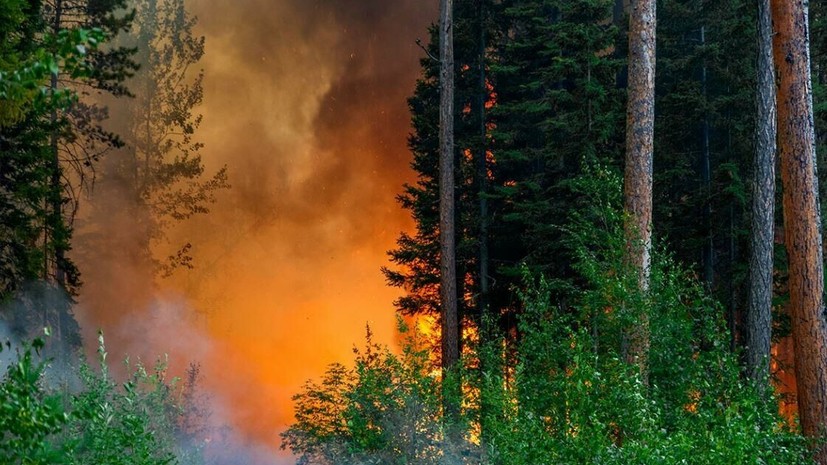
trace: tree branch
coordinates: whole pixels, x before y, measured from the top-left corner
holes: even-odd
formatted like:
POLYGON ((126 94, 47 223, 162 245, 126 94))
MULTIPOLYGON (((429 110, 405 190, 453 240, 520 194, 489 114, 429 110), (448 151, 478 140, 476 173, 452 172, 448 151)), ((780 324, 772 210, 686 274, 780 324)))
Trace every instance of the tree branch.
POLYGON ((421 39, 417 38, 415 42, 426 54, 429 58, 436 62, 440 62, 439 58, 435 57, 431 52, 427 50, 427 48, 422 44, 421 39))

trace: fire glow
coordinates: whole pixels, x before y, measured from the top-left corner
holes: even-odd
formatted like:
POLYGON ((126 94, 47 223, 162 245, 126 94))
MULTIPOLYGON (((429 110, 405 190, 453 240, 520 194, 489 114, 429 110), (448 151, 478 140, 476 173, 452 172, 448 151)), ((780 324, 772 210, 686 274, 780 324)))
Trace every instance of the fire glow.
MULTIPOLYGON (((436 3, 416 0, 347 2, 294 0, 279 2, 248 0, 227 3, 195 0, 188 7, 199 19, 198 33, 206 36, 206 53, 201 63, 205 72, 204 123, 195 136, 206 144, 202 152, 208 172, 227 164, 231 189, 220 194, 210 213, 176 226, 169 233, 170 246, 192 242, 195 269, 162 281, 158 290, 140 281, 148 272, 124 269, 124 263, 100 263, 100 252, 84 271, 88 285, 82 291, 78 313, 89 342, 99 327, 107 332, 112 354, 151 357, 165 353, 180 367, 193 360, 201 362, 207 388, 226 410, 216 413, 251 439, 274 449, 278 444, 277 433, 293 419, 290 398, 306 379, 320 375, 328 363, 350 360, 352 346, 363 339, 365 322, 370 324, 379 343, 394 344, 396 323, 392 303, 399 291, 387 287, 379 270, 400 232, 411 227, 409 216, 394 202, 403 182, 412 180, 406 141, 410 123, 406 103, 418 75, 420 51, 415 43, 436 16, 436 3)), ((119 235, 118 224, 94 226, 119 235)))

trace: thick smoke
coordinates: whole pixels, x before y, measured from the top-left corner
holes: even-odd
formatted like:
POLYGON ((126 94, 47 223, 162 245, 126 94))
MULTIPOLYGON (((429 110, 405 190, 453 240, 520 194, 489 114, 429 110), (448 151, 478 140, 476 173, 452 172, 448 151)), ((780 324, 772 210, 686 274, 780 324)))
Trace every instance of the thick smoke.
MULTIPOLYGON (((198 33, 206 36, 206 53, 201 63, 205 72, 204 121, 196 137, 205 143, 203 154, 208 174, 227 164, 231 190, 221 193, 210 214, 177 225, 169 232, 169 246, 192 242, 195 270, 177 273, 153 289, 139 260, 122 259, 141 255, 127 246, 135 231, 126 217, 82 215, 87 239, 77 242, 76 251, 85 280, 79 313, 88 344, 100 326, 109 333, 110 353, 149 357, 168 352, 173 363, 200 361, 219 416, 238 429, 239 441, 255 444, 257 458, 278 446, 277 434, 292 418, 290 399, 306 378, 318 376, 329 362, 349 360, 351 347, 364 335, 364 324, 369 321, 379 342, 393 343, 394 321, 392 302, 398 291, 387 288, 379 271, 400 230, 410 228, 410 221, 394 202, 403 182, 412 180, 406 143, 409 125, 406 98, 413 92, 421 52, 415 44, 436 17, 436 0, 247 0, 227 1, 193 0, 188 7, 199 19, 198 33), (118 247, 103 246, 100 237, 122 237, 118 247)), ((118 195, 102 195, 105 179, 89 203, 120 202, 118 195)))

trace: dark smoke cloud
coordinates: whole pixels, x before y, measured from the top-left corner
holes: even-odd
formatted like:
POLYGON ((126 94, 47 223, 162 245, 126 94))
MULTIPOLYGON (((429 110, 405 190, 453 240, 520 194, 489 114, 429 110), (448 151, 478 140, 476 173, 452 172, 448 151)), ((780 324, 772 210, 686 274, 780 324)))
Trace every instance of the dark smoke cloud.
MULTIPOLYGON (((192 0, 188 7, 199 19, 198 33, 206 35, 204 118, 197 137, 206 144, 202 152, 209 173, 227 164, 232 189, 221 194, 210 214, 176 226, 170 233, 170 248, 192 242, 196 269, 161 282, 157 289, 145 284, 146 270, 131 270, 117 259, 126 252, 96 250, 94 242, 78 245, 86 280, 80 315, 90 336, 100 326, 111 328, 110 347, 148 356, 166 352, 183 363, 199 357, 220 417, 237 426, 245 441, 258 441, 266 450, 277 445, 276 433, 291 420, 290 397, 306 378, 318 376, 329 362, 349 360, 352 344, 362 340, 365 322, 372 324, 377 340, 392 344, 395 325, 392 303, 398 291, 387 288, 379 271, 400 230, 411 228, 407 215, 393 200, 404 182, 412 180, 406 141, 410 126, 406 100, 412 94, 422 52, 415 44, 416 37, 426 38, 428 25, 437 18, 437 0, 192 0)), ((128 237, 132 232, 106 218, 92 218, 91 229, 128 237)))

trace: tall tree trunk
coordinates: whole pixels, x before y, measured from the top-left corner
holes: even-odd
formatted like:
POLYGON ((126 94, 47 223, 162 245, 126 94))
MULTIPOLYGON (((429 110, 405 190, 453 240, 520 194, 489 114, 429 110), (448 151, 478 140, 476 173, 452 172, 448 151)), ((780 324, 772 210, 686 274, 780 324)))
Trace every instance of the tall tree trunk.
POLYGON ((776 122, 776 102, 775 73, 772 57, 772 19, 769 0, 759 0, 758 28, 757 97, 756 145, 753 171, 749 297, 747 315, 746 342, 746 354, 747 374, 763 392, 768 382, 771 342, 772 312, 772 289, 775 195, 775 159, 777 127, 776 122))
POLYGON ((479 218, 479 290, 478 309, 481 326, 480 336, 488 335, 482 326, 487 315, 489 303, 489 255, 488 232, 489 227, 487 191, 488 187, 487 142, 486 113, 487 87, 485 63, 486 45, 484 0, 479 0, 478 73, 478 83, 476 109, 478 119, 479 143, 476 157, 476 174, 478 186, 479 218))
MULTIPOLYGON (((44 239, 46 270, 45 280, 52 278, 63 289, 66 285, 64 265, 66 252, 64 244, 64 239, 58 231, 62 229, 63 217, 63 195, 62 174, 59 156, 58 116, 56 109, 52 109, 50 120, 52 127, 50 146, 51 156, 50 203, 49 207, 50 217, 44 239), (54 257, 53 269, 49 271, 49 231, 51 227, 51 238, 54 257)), ((61 0, 56 0, 54 7, 54 20, 52 26, 52 31, 55 36, 60 32, 63 12, 63 5, 61 0)), ((50 81, 50 88, 52 93, 57 92, 59 84, 57 73, 52 73, 50 81)))
MULTIPOLYGON (((703 248, 703 259, 704 281, 709 289, 712 289, 714 284, 714 255, 712 217, 711 206, 712 197, 711 192, 711 164, 710 141, 710 127, 708 113, 704 112, 702 124, 702 147, 700 164, 704 195, 703 220, 707 236, 703 248)), ((707 68, 705 57, 702 66, 701 82, 702 94, 704 102, 706 103, 708 94, 707 89, 707 68)), ((701 26, 700 31, 700 43, 702 47, 706 47, 705 26, 701 26)))
MULTIPOLYGON (((62 298, 67 290, 66 267, 67 237, 67 226, 64 222, 63 209, 63 173, 60 161, 58 117, 57 109, 53 108, 50 115, 51 130, 50 139, 50 169, 49 204, 47 210, 46 227, 44 233, 44 275, 43 279, 56 285, 56 296, 62 297, 54 299, 52 303, 43 305, 44 319, 43 325, 54 331, 56 340, 56 361, 59 366, 64 366, 67 361, 64 346, 64 319, 68 312, 68 307, 62 298), (50 267, 50 257, 53 253, 53 262, 50 267)), ((54 20, 51 26, 53 34, 57 36, 60 32, 63 19, 63 0, 56 0, 54 6, 54 20)), ((59 86, 59 77, 57 73, 52 73, 50 77, 50 90, 53 96, 58 90, 59 86)))
MULTIPOLYGON (((821 435, 827 422, 827 323, 825 319, 823 303, 823 276, 821 222, 816 166, 809 50, 808 5, 807 0, 772 0, 772 14, 775 27, 774 44, 775 64, 779 74, 777 104, 779 153, 781 160, 785 236, 789 262, 789 281, 791 314, 800 419, 803 433, 811 438, 821 435)), ((827 448, 820 446, 814 453, 819 464, 827 465, 827 448)))
MULTIPOLYGON (((488 373, 499 378, 492 370, 495 366, 489 356, 490 345, 494 341, 491 329, 489 291, 489 244, 488 233, 489 227, 487 191, 488 185, 486 106, 488 92, 486 74, 486 21, 485 0, 478 0, 478 64, 478 74, 476 112, 478 119, 479 145, 476 151, 476 173, 478 194, 479 248, 478 252, 479 294, 477 301, 478 310, 479 368, 483 380, 488 373)), ((492 412, 490 395, 485 386, 480 386, 480 437, 483 453, 490 438, 489 416, 492 412)))
MULTIPOLYGON (((454 131, 453 127, 454 109, 454 67, 453 44, 453 0, 440 0, 440 121, 440 233, 441 255, 441 306, 442 326, 441 330, 443 383, 447 388, 454 384, 448 379, 451 371, 457 364, 459 359, 459 341, 456 280, 455 234, 454 149, 454 131)), ((459 406, 458 389, 447 389, 443 391, 446 418, 453 420, 458 416, 459 406)))
MULTIPOLYGON (((624 200, 627 219, 625 232, 627 241, 627 261, 637 272, 639 290, 644 293, 648 292, 652 241, 652 183, 654 116, 656 0, 632 0, 630 12, 626 154, 624 185, 624 200)), ((636 325, 627 329, 628 347, 626 356, 627 362, 637 364, 645 384, 648 378, 649 316, 645 311, 641 311, 636 325)))

